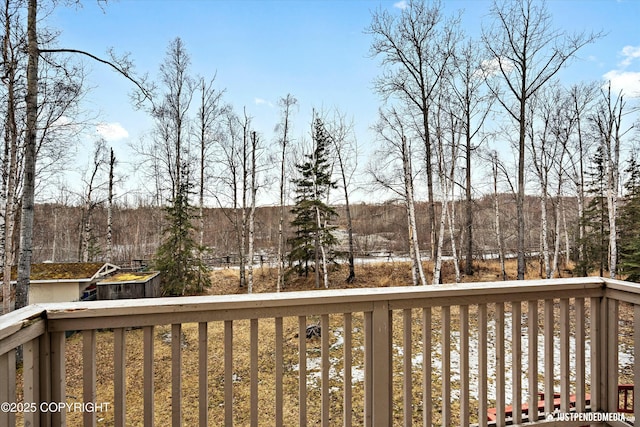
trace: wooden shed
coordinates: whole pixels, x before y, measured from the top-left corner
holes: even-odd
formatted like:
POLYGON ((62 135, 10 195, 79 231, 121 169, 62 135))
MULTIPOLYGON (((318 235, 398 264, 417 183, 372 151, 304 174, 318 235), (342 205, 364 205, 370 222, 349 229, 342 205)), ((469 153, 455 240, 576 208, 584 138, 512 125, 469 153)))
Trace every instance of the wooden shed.
MULTIPOLYGON (((91 262, 83 263, 37 263, 31 265, 29 293, 29 304, 56 302, 68 302, 95 298, 95 284, 103 278, 119 270, 119 267, 109 263, 97 262, 91 262)), ((11 281, 15 284, 17 275, 15 265, 12 269, 11 281)))
POLYGON ((150 272, 120 272, 97 283, 97 300, 104 300, 127 299, 138 298, 151 298, 160 296, 160 273, 155 270, 150 272))

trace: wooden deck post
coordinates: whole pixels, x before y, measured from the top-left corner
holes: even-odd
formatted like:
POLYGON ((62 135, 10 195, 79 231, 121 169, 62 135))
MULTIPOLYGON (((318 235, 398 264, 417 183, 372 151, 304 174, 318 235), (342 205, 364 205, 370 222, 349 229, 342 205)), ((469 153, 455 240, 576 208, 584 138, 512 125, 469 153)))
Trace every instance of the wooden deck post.
POLYGON ((374 426, 392 425, 392 414, 391 401, 392 391, 391 370, 392 366, 391 361, 391 350, 392 346, 391 339, 391 329, 392 321, 388 301, 378 301, 374 303, 373 316, 372 347, 366 351, 372 351, 372 357, 373 367, 372 371, 373 389, 373 403, 372 413, 374 426))

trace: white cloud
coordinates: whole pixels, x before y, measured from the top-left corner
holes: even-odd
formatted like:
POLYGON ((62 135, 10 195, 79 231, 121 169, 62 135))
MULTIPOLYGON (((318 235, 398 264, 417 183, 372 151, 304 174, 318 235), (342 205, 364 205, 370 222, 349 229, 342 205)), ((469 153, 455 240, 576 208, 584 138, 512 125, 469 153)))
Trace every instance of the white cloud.
POLYGON ((603 77, 607 82, 611 81, 611 88, 614 93, 622 91, 625 96, 630 97, 640 97, 640 72, 613 70, 603 75, 603 77))
POLYGON ((273 107, 273 104, 270 102, 262 98, 257 97, 253 99, 256 105, 266 105, 270 107, 273 107))
POLYGON ((406 0, 401 0, 393 4, 394 7, 402 10, 406 9, 408 6, 408 4, 406 0))
POLYGON ((632 46, 628 45, 622 48, 621 54, 624 58, 620 64, 622 67, 626 67, 630 65, 634 59, 640 58, 640 46, 632 46))
POLYGON ((117 122, 111 123, 101 123, 96 126, 96 132, 108 142, 112 142, 124 139, 129 137, 129 133, 121 124, 117 122))

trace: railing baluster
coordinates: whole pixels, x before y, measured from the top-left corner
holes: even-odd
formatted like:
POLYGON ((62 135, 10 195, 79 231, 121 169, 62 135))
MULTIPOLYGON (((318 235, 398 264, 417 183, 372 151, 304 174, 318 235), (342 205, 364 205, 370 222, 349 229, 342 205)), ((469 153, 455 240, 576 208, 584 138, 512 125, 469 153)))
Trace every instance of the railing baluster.
MULTIPOLYGON (((50 334, 51 375, 51 402, 66 402, 66 380, 65 357, 65 332, 54 332, 50 334)), ((55 411, 51 413, 51 425, 57 426, 66 424, 66 411, 55 411)))
POLYGON ((497 426, 505 426, 505 382, 505 346, 504 342, 505 336, 505 312, 504 303, 500 302, 495 304, 496 318, 496 334, 495 338, 496 358, 496 401, 497 415, 496 420, 497 426))
POLYGON ((171 369, 172 377, 172 394, 171 398, 172 406, 172 423, 173 427, 178 427, 182 425, 182 353, 181 349, 182 339, 182 324, 171 324, 171 343, 172 365, 171 369))
POLYGON ((144 393, 144 425, 146 426, 153 427, 155 410, 154 405, 154 326, 147 326, 143 328, 143 371, 144 393))
POLYGON ((544 383, 544 410, 546 414, 554 412, 554 299, 547 299, 544 303, 544 374, 545 378, 544 383))
POLYGON ((538 300, 528 301, 527 307, 528 333, 528 380, 529 388, 528 411, 528 422, 534 422, 538 420, 538 333, 538 300))
POLYGON ((275 320, 275 426, 283 426, 283 406, 284 402, 283 397, 283 321, 282 317, 276 317, 275 320))
POLYGON ((329 411, 330 407, 329 382, 329 370, 330 366, 329 353, 329 317, 326 313, 321 316, 321 387, 321 423, 323 427, 329 427, 330 415, 329 411))
POLYGON ((251 355, 250 360, 250 404, 251 426, 256 427, 258 426, 258 350, 258 319, 250 319, 250 351, 251 355))
POLYGON ((372 320, 373 316, 371 311, 364 313, 364 375, 365 379, 364 388, 364 422, 365 426, 370 427, 373 425, 373 385, 372 368, 373 370, 372 354, 371 347, 372 349, 373 322, 372 320))
POLYGON ((562 413, 568 413, 570 410, 570 390, 569 351, 569 298, 562 298, 560 302, 560 378, 561 408, 562 413))
POLYGON ((601 373, 601 350, 603 339, 601 332, 601 299, 598 297, 592 297, 590 300, 590 356, 591 366, 590 370, 591 374, 590 387, 590 408, 592 412, 602 409, 602 401, 600 397, 602 376, 601 373))
POLYGON ((206 427, 208 424, 208 347, 208 324, 205 322, 199 322, 198 326, 199 348, 199 381, 199 396, 198 400, 199 416, 199 427, 206 427))
POLYGON ((586 411, 585 402, 585 382, 585 328, 585 302, 584 298, 575 298, 575 322, 576 326, 575 337, 576 342, 575 349, 575 355, 576 389, 576 400, 575 405, 577 413, 583 413, 586 411))
POLYGON ((449 426, 451 422, 451 406, 450 402, 451 392, 451 386, 450 382, 451 374, 451 359, 450 355, 451 339, 451 321, 450 306, 443 306, 441 309, 442 317, 441 315, 442 345, 442 425, 449 426))
POLYGON ((487 304, 479 304, 478 309, 478 367, 479 371, 478 376, 478 393, 479 405, 478 422, 480 427, 487 427, 487 422, 488 407, 487 400, 487 386, 488 382, 487 367, 488 358, 487 355, 487 304))
MULTIPOLYGON (((40 394, 40 386, 39 382, 40 372, 40 340, 36 338, 24 344, 24 402, 33 402, 35 403, 43 401, 40 394)), ((40 427, 40 419, 37 412, 28 412, 24 413, 24 426, 40 427)))
POLYGON ((469 344, 469 305, 460 306, 460 383, 460 425, 465 426, 470 425, 469 407, 469 355, 470 351, 469 344))
POLYGON ((512 338, 511 353, 512 389, 512 407, 514 408, 512 416, 514 425, 522 423, 522 411, 520 410, 522 402, 522 347, 521 343, 522 325, 522 306, 520 301, 515 301, 511 303, 512 338))
POLYGON ((233 426, 233 321, 227 319, 224 323, 224 398, 225 420, 225 426, 233 426))
POLYGON ((422 338, 423 344, 422 348, 423 354, 423 382, 422 386, 423 400, 423 426, 428 427, 432 425, 433 410, 432 397, 432 381, 431 376, 432 364, 431 360, 432 338, 432 310, 430 306, 422 309, 422 325, 423 323, 422 338))
MULTIPOLYGON (((39 377, 39 385, 40 397, 38 401, 43 402, 49 402, 53 401, 52 396, 52 380, 53 376, 52 369, 51 342, 51 333, 45 333, 39 337, 39 344, 38 344, 40 356, 39 377)), ((40 426, 47 426, 52 425, 52 421, 51 412, 45 411, 40 413, 40 426)))
MULTIPOLYGON (((115 417, 114 422, 116 426, 122 427, 126 426, 126 368, 125 370, 126 362, 126 351, 125 332, 124 328, 117 328, 113 330, 114 340, 114 415, 115 417)), ((53 340, 52 347, 53 349, 53 340)))
POLYGON ((344 404, 343 402, 344 412, 343 416, 344 420, 344 427, 352 427, 352 313, 344 313, 344 347, 343 351, 344 357, 344 388, 343 392, 344 396, 344 404))
POLYGON ((306 337, 306 316, 299 316, 298 321, 298 326, 299 366, 299 426, 307 426, 307 401, 306 403, 307 395, 307 375, 306 368, 307 364, 306 337))
POLYGON ((607 298, 608 312, 608 318, 607 345, 608 353, 607 358, 608 364, 607 369, 608 377, 607 381, 608 391, 608 412, 617 412, 618 404, 618 318, 619 320, 618 311, 619 304, 617 300, 607 298))
MULTIPOLYGON (((83 344, 83 401, 86 403, 96 401, 96 330, 82 330, 83 344)), ((97 418, 95 411, 83 411, 83 422, 85 427, 91 426, 95 426, 97 418)))
POLYGON ((633 394, 633 411, 636 419, 640 419, 640 363, 637 362, 640 361, 640 305, 634 304, 633 307, 633 341, 634 345, 633 350, 634 357, 633 376, 634 387, 633 394))
MULTIPOLYGON (((16 388, 15 355, 16 350, 11 350, 6 353, 0 355, 0 403, 12 403, 16 402, 16 388)), ((3 410, 4 411, 0 411, 0 425, 7 426, 15 426, 16 421, 15 412, 3 410)))
POLYGON ((412 316, 411 309, 404 309, 403 312, 403 416, 404 426, 408 427, 412 425, 412 316))

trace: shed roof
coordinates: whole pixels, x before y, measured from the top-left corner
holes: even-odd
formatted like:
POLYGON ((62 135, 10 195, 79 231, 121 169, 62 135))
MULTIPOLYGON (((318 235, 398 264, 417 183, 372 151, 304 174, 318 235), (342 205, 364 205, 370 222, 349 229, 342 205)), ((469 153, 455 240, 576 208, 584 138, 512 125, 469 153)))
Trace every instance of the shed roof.
MULTIPOLYGON (((96 278, 114 272, 120 268, 112 264, 99 262, 91 262, 87 263, 45 263, 31 264, 30 281, 90 281, 96 278)), ((17 280, 17 268, 12 266, 11 280, 17 280)))
POLYGON ((104 285, 108 284, 123 283, 131 283, 146 282, 150 280, 160 273, 157 271, 149 271, 147 272, 121 272, 107 278, 106 278, 99 283, 104 285))

